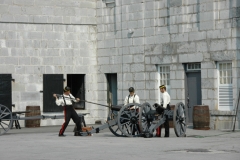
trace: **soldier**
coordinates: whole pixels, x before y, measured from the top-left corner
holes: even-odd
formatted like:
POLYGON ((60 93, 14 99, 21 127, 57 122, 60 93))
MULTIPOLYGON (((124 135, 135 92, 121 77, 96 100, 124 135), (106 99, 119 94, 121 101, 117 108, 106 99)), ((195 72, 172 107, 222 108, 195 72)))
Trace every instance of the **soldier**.
MULTIPOLYGON (((130 87, 129 90, 129 95, 127 96, 126 97, 124 101, 124 105, 126 105, 130 103, 140 103, 139 96, 135 94, 135 91, 133 87, 130 87)), ((133 127, 132 134, 133 135, 135 135, 136 130, 137 131, 138 128, 138 132, 139 131, 139 127, 137 123, 137 128, 137 129, 135 127, 133 127)), ((130 109, 135 109, 135 106, 131 106, 130 109)), ((137 111, 138 113, 138 108, 137 111)))
MULTIPOLYGON (((170 96, 166 91, 166 87, 165 85, 161 85, 160 87, 159 85, 160 91, 162 94, 161 101, 161 105, 160 105, 156 103, 154 104, 156 108, 156 111, 160 114, 164 113, 165 108, 166 109, 170 110, 170 96)), ((169 122, 168 117, 166 114, 166 119, 164 124, 165 130, 165 136, 163 137, 169 137, 169 122)), ((157 134, 156 132, 156 136, 161 137, 161 126, 159 126, 156 130, 157 134)))
POLYGON ((79 98, 74 99, 76 98, 70 93, 70 87, 66 86, 63 91, 64 91, 63 95, 59 97, 55 94, 52 95, 56 98, 56 104, 59 106, 63 106, 64 110, 64 119, 65 121, 62 126, 59 132, 59 137, 64 137, 65 135, 63 134, 68 125, 71 118, 72 118, 77 127, 77 130, 78 132, 75 132, 74 136, 81 136, 79 132, 83 132, 82 131, 81 124, 81 119, 78 115, 74 109, 72 105, 72 101, 77 102, 81 101, 80 100, 79 98))
MULTIPOLYGON (((130 87, 129 90, 129 95, 127 96, 126 97, 124 101, 124 105, 126 105, 130 103, 140 103, 139 96, 135 94, 135 91, 133 87, 130 87)), ((133 107, 135 107, 134 105, 133 107)))

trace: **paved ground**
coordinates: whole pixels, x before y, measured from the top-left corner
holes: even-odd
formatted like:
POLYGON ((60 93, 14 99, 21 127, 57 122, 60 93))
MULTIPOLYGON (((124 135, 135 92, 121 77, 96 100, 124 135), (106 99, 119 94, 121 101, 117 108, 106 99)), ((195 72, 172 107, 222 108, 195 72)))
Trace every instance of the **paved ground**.
POLYGON ((140 159, 159 160, 157 159, 172 160, 176 159, 193 160, 213 159, 222 160, 240 160, 240 132, 227 132, 211 130, 206 131, 198 130, 193 130, 190 126, 187 130, 187 137, 181 138, 176 137, 172 128, 170 131, 170 138, 130 138, 116 137, 107 129, 102 132, 103 133, 95 134, 90 137, 77 137, 73 136, 73 130, 74 126, 68 126, 66 133, 67 137, 58 137, 58 132, 61 126, 55 126, 51 127, 30 128, 14 129, 10 130, 7 134, 0 136, 0 160, 32 160, 36 159, 45 160, 74 160, 72 159, 81 160, 91 160, 95 159, 98 160, 129 159, 140 159))

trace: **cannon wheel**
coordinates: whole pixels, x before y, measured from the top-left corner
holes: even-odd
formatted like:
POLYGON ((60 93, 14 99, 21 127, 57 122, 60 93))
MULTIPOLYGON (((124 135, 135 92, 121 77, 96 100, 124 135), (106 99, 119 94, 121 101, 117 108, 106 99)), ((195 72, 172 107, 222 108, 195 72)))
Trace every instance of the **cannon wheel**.
MULTIPOLYGON (((126 137, 119 128, 118 125, 113 125, 115 126, 109 126, 109 129, 115 136, 120 137, 126 137)), ((109 112, 107 120, 110 121, 108 120, 112 120, 118 117, 118 111, 115 111, 110 109, 109 112)))
POLYGON ((150 111, 151 109, 152 111, 152 109, 151 105, 147 102, 143 104, 142 103, 142 107, 140 107, 139 116, 139 125, 140 131, 141 133, 148 132, 149 127, 150 129, 151 123, 152 122, 147 122, 146 113, 150 111))
POLYGON ((0 135, 2 135, 9 131, 11 129, 13 121, 12 116, 12 112, 5 106, 0 104, 0 135))
POLYGON ((173 115, 173 118, 174 130, 177 137, 186 137, 186 110, 184 104, 181 102, 180 102, 176 104, 175 107, 173 115))
POLYGON ((118 126, 122 133, 124 135, 128 137, 139 137, 141 132, 140 131, 138 126, 139 122, 139 109, 141 106, 141 104, 135 103, 131 103, 122 107, 118 114, 118 126), (135 109, 130 109, 132 105, 136 106, 135 109), (134 132, 137 134, 133 135, 133 131, 134 127, 136 131, 134 132))

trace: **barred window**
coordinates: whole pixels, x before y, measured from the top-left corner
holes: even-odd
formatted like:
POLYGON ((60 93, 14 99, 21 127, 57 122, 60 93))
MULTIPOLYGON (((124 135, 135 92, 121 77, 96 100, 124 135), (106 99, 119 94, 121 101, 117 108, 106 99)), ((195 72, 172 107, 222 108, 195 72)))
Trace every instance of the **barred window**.
POLYGON ((170 67, 168 66, 161 66, 159 67, 160 77, 160 85, 170 85, 170 67))

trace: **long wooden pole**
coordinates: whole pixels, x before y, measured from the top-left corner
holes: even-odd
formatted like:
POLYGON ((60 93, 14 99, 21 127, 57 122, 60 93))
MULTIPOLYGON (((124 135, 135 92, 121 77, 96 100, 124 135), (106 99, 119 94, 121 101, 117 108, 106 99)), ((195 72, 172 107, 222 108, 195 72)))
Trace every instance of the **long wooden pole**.
POLYGON ((238 100, 236 108, 236 113, 234 123, 232 132, 233 131, 234 133, 235 129, 235 125, 238 111, 239 102, 240 94, 240 89, 239 91, 238 100))

